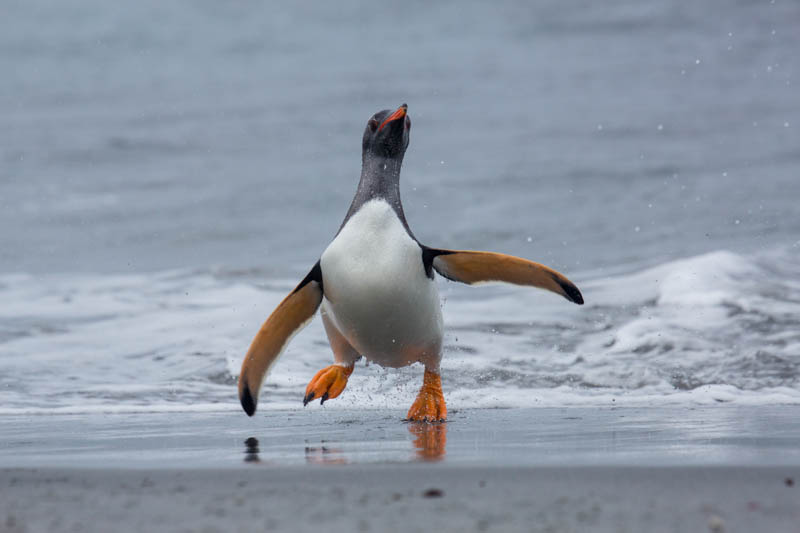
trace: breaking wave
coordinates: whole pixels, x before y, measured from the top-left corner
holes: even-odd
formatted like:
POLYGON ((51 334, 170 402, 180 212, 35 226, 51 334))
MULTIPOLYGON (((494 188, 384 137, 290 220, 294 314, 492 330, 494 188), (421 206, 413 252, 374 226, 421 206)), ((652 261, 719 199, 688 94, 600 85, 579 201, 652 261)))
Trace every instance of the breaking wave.
MULTIPOLYGON (((588 303, 579 308, 545 292, 502 286, 474 288, 441 281, 446 330, 443 370, 445 393, 451 408, 549 405, 703 403, 713 402, 764 403, 800 403, 800 251, 797 246, 747 257, 722 250, 664 264, 637 273, 587 280, 572 272, 588 303)), ((294 284, 294 280, 259 281, 256 271, 205 270, 133 275, 0 275, 0 412, 222 410, 237 408, 236 382, 240 361, 260 323, 294 284)), ((315 320, 291 345, 266 382, 261 407, 300 407, 304 386, 318 368, 330 363, 331 356, 320 320, 315 320)), ((419 365, 403 369, 384 369, 361 361, 342 397, 324 407, 400 407, 410 403, 419 385, 422 371, 419 365)))

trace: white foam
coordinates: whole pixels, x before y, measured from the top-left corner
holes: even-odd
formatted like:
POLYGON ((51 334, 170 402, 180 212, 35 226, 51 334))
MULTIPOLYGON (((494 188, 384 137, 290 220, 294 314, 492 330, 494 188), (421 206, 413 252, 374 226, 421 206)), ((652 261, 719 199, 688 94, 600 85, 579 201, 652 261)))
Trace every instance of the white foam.
MULTIPOLYGON (((581 308, 543 291, 515 287, 473 288, 442 281, 446 335, 443 368, 445 393, 451 408, 616 404, 800 403, 800 254, 794 248, 755 256, 716 252, 665 264, 641 272, 585 282, 575 275, 588 303, 581 308)), ((295 280, 271 281, 269 288, 234 275, 171 271, 148 275, 58 276, 1 275, 0 285, 0 414, 55 412, 127 412, 175 410, 238 410, 235 380, 244 352, 266 316, 295 284, 295 280)), ((331 362, 331 353, 318 318, 292 342, 268 379, 260 399, 260 409, 300 406, 305 386, 315 371, 331 362)), ((391 370, 359 364, 344 394, 324 407, 376 408, 409 406, 421 382, 421 366, 391 370)))

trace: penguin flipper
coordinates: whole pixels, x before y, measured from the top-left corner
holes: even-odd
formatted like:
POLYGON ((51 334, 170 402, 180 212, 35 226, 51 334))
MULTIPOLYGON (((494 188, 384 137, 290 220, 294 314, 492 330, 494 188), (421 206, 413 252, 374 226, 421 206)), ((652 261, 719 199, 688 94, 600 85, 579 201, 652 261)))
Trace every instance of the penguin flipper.
POLYGON ((252 342, 243 362, 239 378, 239 398, 244 411, 250 416, 254 415, 261 385, 272 364, 276 361, 293 336, 305 327, 310 321, 320 305, 323 295, 321 264, 317 262, 310 272, 286 298, 281 302, 264 323, 252 342))
POLYGON ((469 284, 496 281, 541 288, 558 294, 570 301, 580 305, 584 303, 582 295, 578 288, 562 274, 544 265, 517 257, 500 253, 480 251, 434 249, 425 247, 423 251, 423 259, 441 275, 451 280, 469 284))

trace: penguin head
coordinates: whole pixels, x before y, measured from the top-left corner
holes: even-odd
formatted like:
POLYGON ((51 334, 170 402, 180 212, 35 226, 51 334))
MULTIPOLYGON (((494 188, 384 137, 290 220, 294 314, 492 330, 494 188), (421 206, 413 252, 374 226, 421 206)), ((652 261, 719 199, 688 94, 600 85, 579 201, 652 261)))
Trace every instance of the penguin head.
POLYGON ((397 110, 383 110, 376 113, 368 120, 364 133, 362 143, 363 157, 374 156, 395 159, 402 159, 409 142, 411 122, 407 112, 407 106, 404 102, 397 110))

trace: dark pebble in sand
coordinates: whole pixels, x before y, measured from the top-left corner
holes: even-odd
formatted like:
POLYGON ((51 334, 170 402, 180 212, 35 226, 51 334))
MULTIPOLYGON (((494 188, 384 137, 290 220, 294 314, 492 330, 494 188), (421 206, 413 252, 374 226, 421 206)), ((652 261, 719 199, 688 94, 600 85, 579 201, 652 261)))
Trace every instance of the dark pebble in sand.
POLYGON ((786 478, 785 478, 784 482, 787 487, 792 487, 794 486, 794 482, 793 478, 789 477, 788 477, 786 478))
POLYGON ((423 497, 428 498, 438 498, 443 497, 444 493, 441 489, 434 488, 430 488, 423 492, 423 497))

